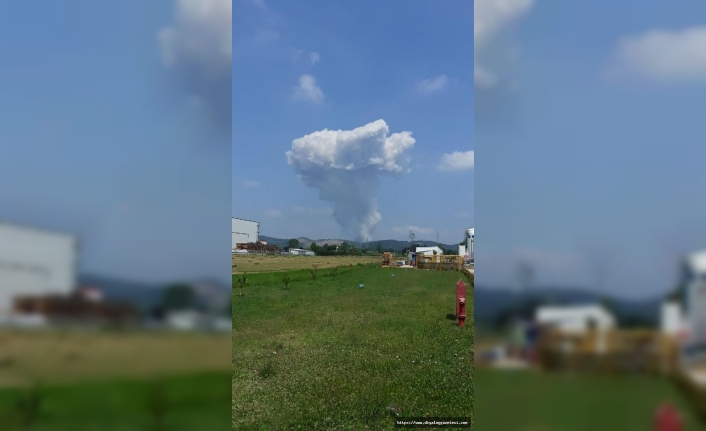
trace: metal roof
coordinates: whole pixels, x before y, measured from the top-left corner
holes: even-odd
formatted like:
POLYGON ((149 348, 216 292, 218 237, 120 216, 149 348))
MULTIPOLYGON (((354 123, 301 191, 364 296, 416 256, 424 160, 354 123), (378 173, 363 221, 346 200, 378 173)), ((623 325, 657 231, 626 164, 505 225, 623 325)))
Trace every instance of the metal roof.
POLYGON ((260 224, 261 223, 256 221, 245 219, 234 217, 231 218, 233 219, 243 221, 259 224, 258 225, 260 224))
POLYGON ((0 220, 0 225, 12 227, 20 229, 27 231, 31 231, 39 233, 49 234, 59 236, 69 237, 79 242, 79 235, 73 232, 57 230, 45 228, 41 228, 34 226, 27 225, 5 220, 0 220))

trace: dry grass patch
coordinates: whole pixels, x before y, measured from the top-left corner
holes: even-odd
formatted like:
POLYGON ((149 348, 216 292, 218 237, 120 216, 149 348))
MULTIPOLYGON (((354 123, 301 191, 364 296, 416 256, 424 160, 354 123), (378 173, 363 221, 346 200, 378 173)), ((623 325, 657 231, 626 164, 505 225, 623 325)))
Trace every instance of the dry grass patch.
POLYGON ((131 333, 97 333, 34 331, 1 331, 0 336, 0 351, 2 355, 0 370, 0 386, 11 386, 22 385, 37 381, 48 383, 63 383, 110 378, 151 377, 155 375, 227 370, 231 367, 231 336, 226 334, 131 333))
POLYGON ((232 255, 232 270, 233 274, 246 272, 250 273, 265 272, 290 271, 291 270, 310 269, 315 265, 319 268, 329 268, 343 266, 362 264, 380 264, 383 258, 379 256, 316 256, 272 255, 232 255))

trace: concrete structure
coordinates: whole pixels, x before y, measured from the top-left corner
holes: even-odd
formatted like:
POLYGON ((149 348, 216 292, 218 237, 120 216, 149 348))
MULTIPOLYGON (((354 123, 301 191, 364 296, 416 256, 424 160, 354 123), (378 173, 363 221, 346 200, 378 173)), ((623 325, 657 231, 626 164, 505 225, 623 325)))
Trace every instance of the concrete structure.
POLYGON ((166 316, 165 323, 168 328, 173 330, 190 332, 197 331, 232 332, 232 319, 221 316, 203 313, 193 310, 185 310, 181 311, 175 311, 170 313, 166 316))
POLYGON ((474 261, 474 228, 469 228, 466 232, 466 251, 468 255, 472 262, 474 261))
POLYGON ((238 244, 255 243, 259 241, 259 229, 260 223, 258 222, 232 217, 232 249, 236 249, 238 244))
POLYGON ((75 288, 78 263, 79 240, 71 235, 25 227, 7 223, 0 223, 0 314, 10 312, 15 298, 19 296, 70 295, 75 288))
POLYGON ((682 306, 677 302, 664 302, 661 307, 660 326, 662 332, 674 336, 678 336, 685 328, 682 315, 682 306))
POLYGON ((459 245, 459 249, 458 254, 460 256, 465 256, 466 254, 466 246, 464 245, 459 245))
POLYGON ((199 312, 191 310, 186 310, 182 311, 176 311, 169 313, 166 317, 166 322, 167 326, 173 329, 181 331, 193 331, 202 327, 204 323, 204 316, 199 312))
POLYGON ((300 249, 290 249, 288 254, 297 255, 310 256, 314 256, 315 254, 312 250, 300 249))
POLYGON ((683 321, 687 335, 684 340, 685 344, 685 350, 688 355, 692 353, 697 353, 701 354, 706 353, 706 251, 690 254, 682 263, 681 273, 679 284, 681 300, 684 312, 684 316, 683 321))
POLYGON ((443 255, 443 250, 437 246, 433 246, 435 247, 417 247, 415 251, 417 254, 430 255, 443 255))
POLYGON ((583 333, 588 331, 592 327, 600 331, 614 329, 616 326, 616 318, 603 307, 599 305, 584 305, 580 306, 551 306, 541 307, 536 310, 535 321, 540 324, 552 326, 563 332, 572 333, 583 333))

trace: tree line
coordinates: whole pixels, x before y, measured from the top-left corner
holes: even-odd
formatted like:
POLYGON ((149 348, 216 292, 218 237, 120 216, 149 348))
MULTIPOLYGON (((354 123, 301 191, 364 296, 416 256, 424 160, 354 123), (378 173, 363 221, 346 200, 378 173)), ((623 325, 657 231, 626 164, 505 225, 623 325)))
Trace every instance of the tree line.
MULTIPOLYGON (((414 244, 410 247, 405 247, 401 250, 397 249, 383 247, 382 242, 378 242, 372 247, 359 247, 345 241, 338 246, 331 244, 316 245, 316 242, 312 242, 309 249, 318 255, 325 256, 372 256, 381 255, 385 252, 388 252, 399 255, 400 254, 405 255, 418 247, 423 246, 420 244, 414 244)), ((290 239, 287 244, 285 250, 302 248, 298 239, 290 239)), ((445 249, 442 244, 436 245, 441 249, 445 255, 456 255, 458 250, 445 249)))

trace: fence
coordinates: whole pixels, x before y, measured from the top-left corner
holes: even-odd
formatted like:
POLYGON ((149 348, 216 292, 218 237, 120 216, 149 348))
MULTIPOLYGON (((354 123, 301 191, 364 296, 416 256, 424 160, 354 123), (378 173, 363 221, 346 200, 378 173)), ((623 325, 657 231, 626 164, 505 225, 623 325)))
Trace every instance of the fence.
POLYGON ((458 271, 465 267, 463 256, 449 255, 416 255, 416 265, 418 269, 439 270, 449 270, 458 271))
POLYGON ((652 374, 670 374, 675 371, 678 365, 678 346, 675 339, 662 333, 651 331, 592 331, 582 334, 569 334, 554 330, 549 330, 540 337, 538 348, 538 357, 540 365, 546 370, 563 370, 617 374, 629 373, 652 374))

